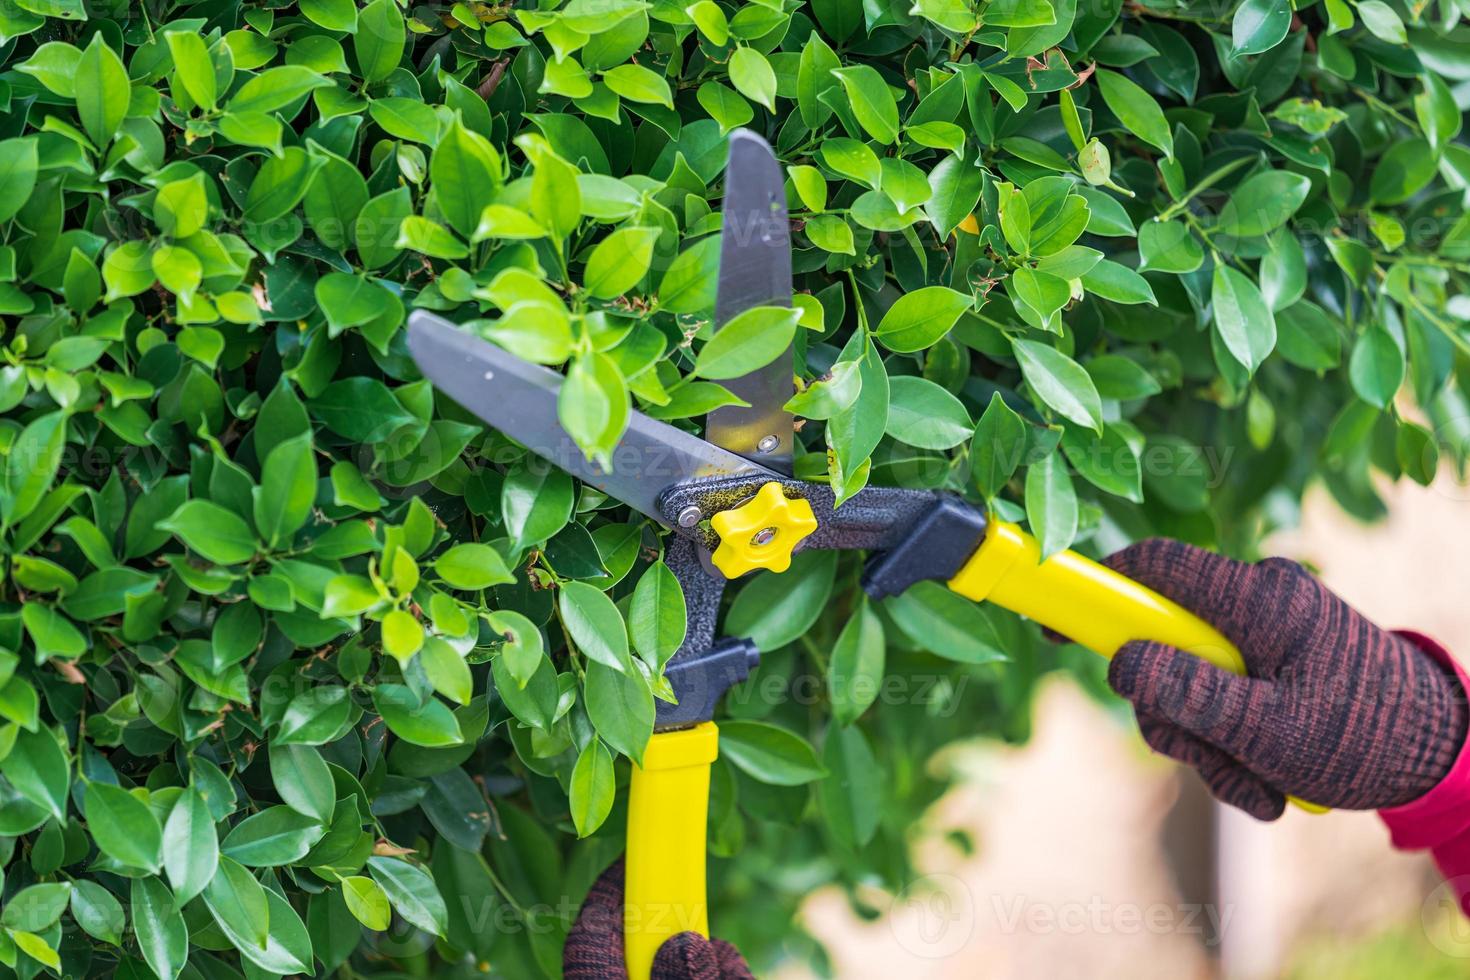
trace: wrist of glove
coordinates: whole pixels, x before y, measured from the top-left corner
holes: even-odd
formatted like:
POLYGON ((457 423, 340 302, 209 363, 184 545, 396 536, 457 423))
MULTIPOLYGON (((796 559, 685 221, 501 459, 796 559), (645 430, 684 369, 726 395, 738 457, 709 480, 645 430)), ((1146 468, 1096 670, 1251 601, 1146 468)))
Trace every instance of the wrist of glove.
MULTIPOLYGON (((624 866, 620 858, 599 877, 589 892, 564 945, 563 958, 563 980, 625 980, 628 976, 624 952, 624 866)), ((671 937, 657 951, 651 972, 652 980, 754 980, 748 964, 734 946, 722 940, 705 938, 694 932, 684 932, 671 937)))
POLYGON ((1375 626, 1293 561, 1274 558, 1255 564, 1239 562, 1174 541, 1154 539, 1133 546, 1106 559, 1105 564, 1183 605, 1219 628, 1242 651, 1250 676, 1238 677, 1173 648, 1150 642, 1128 643, 1112 658, 1108 683, 1134 706, 1142 734, 1152 748, 1196 769, 1216 797, 1265 821, 1281 816, 1287 794, 1339 809, 1383 809, 1414 801, 1438 784, 1450 771, 1467 737, 1466 694, 1454 673, 1405 639, 1375 626))

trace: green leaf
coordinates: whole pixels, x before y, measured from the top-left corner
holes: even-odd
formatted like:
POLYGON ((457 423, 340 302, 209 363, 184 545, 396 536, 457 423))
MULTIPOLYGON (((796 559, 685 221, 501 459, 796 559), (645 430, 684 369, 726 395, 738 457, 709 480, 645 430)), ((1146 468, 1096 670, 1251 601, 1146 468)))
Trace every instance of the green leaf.
POLYGON ((52 657, 73 658, 81 656, 86 651, 86 640, 73 624, 52 607, 33 602, 26 602, 21 608, 21 621, 36 648, 38 661, 43 661, 52 657))
POLYGON ((353 47, 363 80, 370 83, 386 79, 399 64, 406 47, 406 33, 405 22, 395 0, 374 0, 361 9, 358 15, 358 30, 354 36, 353 47))
POLYGON ((98 31, 93 37, 76 65, 75 83, 77 111, 85 131, 97 147, 106 146, 117 132, 127 114, 131 95, 131 86, 127 71, 121 60, 98 31))
POLYGON ((1300 301, 1277 313, 1276 320, 1279 332, 1276 350, 1290 363, 1308 370, 1321 371, 1336 367, 1340 360, 1341 343, 1338 332, 1339 324, 1320 307, 1308 301, 1300 301))
POLYGON ((60 971, 60 961, 59 956, 49 943, 39 935, 19 930, 7 930, 7 934, 17 947, 28 956, 53 970, 60 971))
POLYGON ((29 138, 0 139, 0 222, 7 221, 14 217, 29 198, 37 180, 39 160, 36 141, 29 138))
POLYGON ((1397 340, 1384 328, 1373 322, 1357 336, 1349 360, 1349 374, 1353 389, 1363 400, 1381 409, 1387 409, 1405 378, 1405 355, 1397 340))
MULTIPOLYGON (((245 203, 245 217, 249 222, 260 223, 273 222, 292 212, 302 200, 323 160, 297 147, 287 147, 279 157, 271 157, 262 164, 250 186, 245 203)), ((159 278, 167 283, 159 272, 159 278)))
POLYGON ((850 107, 860 126, 872 137, 885 145, 895 143, 898 134, 899 118, 895 101, 881 75, 869 65, 853 65, 832 71, 839 80, 850 101, 850 107))
POLYGON ((368 929, 380 932, 387 930, 391 922, 391 907, 386 893, 378 883, 366 876, 350 876, 342 879, 342 894, 348 909, 357 920, 368 929))
POLYGON ((980 664, 1006 659, 995 628, 981 607, 936 582, 920 582, 902 594, 885 600, 884 608, 910 642, 941 657, 958 662, 980 664))
POLYGON ((1255 283, 1237 269, 1221 264, 1216 266, 1213 276, 1211 298, 1216 329, 1227 350, 1249 372, 1253 373, 1275 347, 1276 329, 1274 317, 1255 283))
POLYGON ((457 719, 443 703, 431 696, 421 701, 410 688, 401 685, 379 683, 373 690, 373 704, 391 731, 406 742, 432 748, 463 744, 464 737, 457 719))
POLYGON ((189 97, 198 106, 209 111, 215 108, 218 91, 218 85, 215 68, 204 40, 199 34, 186 31, 166 31, 164 36, 171 54, 176 75, 189 97))
POLYGON ((585 688, 586 708, 595 730, 610 747, 637 762, 641 762, 644 749, 652 732, 655 712, 653 694, 641 670, 636 668, 620 671, 596 661, 589 661, 586 666, 585 688))
POLYGON ((1019 466, 1026 449, 1026 426, 1022 419, 1008 406, 998 392, 993 394, 977 425, 970 447, 971 473, 982 494, 988 499, 998 494, 1019 466))
POLYGON ((457 118, 446 130, 433 152, 430 164, 430 173, 435 199, 451 227, 463 237, 477 236, 483 213, 492 202, 501 181, 501 162, 497 152, 485 137, 465 127, 461 119, 457 118))
POLYGON ((507 568, 501 555, 490 546, 476 543, 466 543, 453 546, 434 560, 433 569, 451 587, 464 590, 476 590, 514 581, 514 577, 507 568))
POLYGON ((1204 256, 1203 248, 1186 224, 1177 220, 1161 221, 1146 221, 1139 230, 1138 237, 1141 262, 1139 269, 1180 274, 1187 274, 1203 266, 1204 256))
POLYGON ((1421 76, 1422 92, 1414 97, 1415 116, 1425 137, 1437 152, 1459 135, 1463 124, 1463 117, 1452 93, 1447 85, 1438 75, 1427 73, 1421 76))
POLYGON ((1285 171, 1267 171, 1255 175, 1241 184, 1230 197, 1223 209, 1216 227, 1216 232, 1243 237, 1252 237, 1265 234, 1284 224, 1295 213, 1305 200, 1311 188, 1311 181, 1303 176, 1285 171))
POLYGON ((1426 139, 1408 139, 1396 142, 1377 162, 1369 182, 1369 194, 1372 201, 1380 205, 1399 204, 1410 199, 1434 179, 1438 158, 1426 139))
POLYGON ((91 880, 79 879, 71 882, 70 897, 70 908, 73 919, 92 938, 121 947, 126 926, 126 917, 121 904, 107 889, 91 880))
POLYGON ((330 822, 335 804, 335 786, 329 769, 318 751, 310 746, 272 743, 269 748, 270 771, 273 784, 282 801, 293 810, 322 823, 330 822))
POLYGON ((1076 534, 1078 526, 1078 504, 1074 488, 1064 459, 1061 454, 1053 452, 1028 468, 1025 483, 1025 502, 1028 521, 1040 542, 1042 560, 1068 548, 1076 534))
POLYGON ((572 364, 558 398, 558 418, 563 428, 574 440, 588 458, 597 462, 606 470, 611 468, 611 453, 627 427, 629 416, 629 397, 622 373, 608 355, 593 353, 577 357, 572 364))
POLYGON ((0 921, 6 928, 29 932, 44 932, 55 924, 69 903, 71 892, 70 884, 64 882, 31 884, 16 891, 6 904, 0 916, 0 921))
POLYGON ((64 820, 71 773, 70 762, 66 753, 49 730, 42 729, 38 731, 23 731, 18 734, 10 751, 0 763, 0 772, 22 797, 44 808, 58 820, 64 820))
POLYGON ((254 522, 261 534, 271 546, 287 544, 309 517, 316 494, 317 471, 310 433, 280 443, 272 449, 263 466, 261 485, 252 489, 254 522))
POLYGON ((330 79, 303 66, 276 66, 262 72, 245 82, 229 99, 228 108, 232 114, 269 113, 287 106, 316 89, 334 85, 330 79))
POLYGON ((269 975, 288 975, 311 972, 312 944, 307 929, 291 905, 273 890, 266 889, 265 894, 268 907, 269 937, 263 947, 241 942, 233 936, 232 941, 246 959, 269 975))
POLYGON ((266 946, 270 932, 269 923, 270 909, 265 890, 245 867, 229 857, 221 857, 209 882, 203 893, 204 902, 216 922, 235 945, 243 952, 252 952, 266 946))
POLYGON ((1122 355, 1104 355, 1090 359, 1084 366, 1102 398, 1126 400, 1144 398, 1159 393, 1162 389, 1157 379, 1138 363, 1122 355))
POLYGON ((700 351, 695 363, 694 374, 709 380, 724 380, 742 376, 773 361, 790 347, 797 328, 799 310, 769 306, 762 306, 745 310, 720 327, 700 351))
POLYGON ((406 667, 409 661, 422 647, 425 637, 424 629, 412 613, 399 609, 394 609, 385 616, 382 623, 382 638, 384 650, 399 661, 400 665, 406 667))
POLYGON ((464 658, 450 643, 439 637, 431 636, 426 638, 419 654, 419 660, 428 679, 436 692, 462 705, 469 703, 473 695, 473 679, 469 667, 464 658))
POLYGON ((587 657, 616 671, 626 672, 634 669, 628 648, 627 629, 621 614, 606 594, 591 586, 580 582, 565 582, 559 591, 558 606, 563 623, 572 639, 587 657))
POLYGON ((836 567, 836 553, 827 551, 803 551, 794 555, 790 569, 782 575, 757 576, 742 588, 727 614, 725 628, 729 634, 751 638, 761 650, 774 651, 798 638, 816 621, 831 594, 836 567))
POLYGON ((827 683, 834 717, 840 725, 851 725, 873 702, 882 688, 885 660, 885 642, 883 624, 866 600, 862 600, 841 631, 833 648, 827 675, 827 683))
POLYGON ((611 810, 615 793, 615 774, 612 757, 600 740, 593 737, 581 751, 571 773, 569 795, 571 812, 578 837, 588 837, 603 824, 611 810))
POLYGON ((876 332, 877 339, 890 349, 902 353, 910 353, 931 347, 951 329, 960 316, 972 306, 971 297, 943 286, 926 286, 898 298, 882 317, 876 332))
POLYGON ((506 474, 501 495, 501 505, 507 530, 518 549, 546 540, 564 527, 570 515, 573 501, 572 481, 564 472, 543 462, 517 464, 506 474))
POLYGON ((1372 34, 1381 40, 1391 44, 1403 45, 1408 43, 1408 37, 1402 20, 1394 9, 1380 0, 1362 0, 1357 6, 1358 13, 1364 24, 1372 34))
POLYGON ((809 743, 793 732, 775 725, 756 721, 725 721, 720 728, 722 756, 758 782, 781 786, 797 786, 824 778, 827 774, 809 743))
POLYGON ((1132 269, 1119 263, 1104 258, 1082 275, 1081 280, 1087 292, 1120 304, 1135 305, 1139 304, 1158 305, 1153 289, 1147 280, 1132 269))
POLYGON ((850 850, 857 850, 870 842, 878 828, 884 797, 884 770, 875 757, 862 728, 858 726, 843 727, 829 726, 822 754, 822 763, 830 774, 817 785, 817 794, 830 831, 841 844, 850 850))
POLYGON ((634 102, 658 104, 673 109, 673 98, 668 82, 662 75, 636 64, 622 64, 603 72, 602 80, 612 91, 623 98, 634 102))
POLYGON ((174 896, 158 877, 144 877, 132 879, 130 895, 130 909, 139 949, 148 965, 161 980, 175 980, 182 970, 188 957, 189 945, 189 932, 174 896))
POLYGON ((353 0, 300 0, 299 6, 303 15, 316 24, 329 30, 352 33, 357 30, 358 10, 353 0))
POLYGON ((889 411, 886 432, 902 443, 926 449, 943 450, 952 448, 970 439, 974 431, 974 427, 964 406, 956 397, 935 383, 919 377, 897 377, 890 380, 889 411))
POLYGON ((774 100, 777 93, 777 79, 767 58, 753 47, 739 46, 731 56, 728 68, 730 80, 741 94, 775 112, 774 100))
POLYGON ((1126 129, 1147 143, 1163 151, 1169 158, 1173 158, 1174 148, 1172 131, 1159 105, 1151 95, 1123 75, 1107 70, 1098 70, 1094 76, 1105 103, 1126 129))
POLYGON ((676 577, 662 559, 649 566, 637 583, 629 607, 628 624, 634 646, 645 663, 659 672, 684 642, 687 629, 687 612, 684 594, 676 577))
POLYGON ((443 226, 422 216, 411 214, 403 218, 394 247, 419 252, 428 257, 453 260, 467 257, 469 253, 468 247, 443 226))
POLYGON ((59 411, 45 414, 28 423, 11 445, 4 464, 4 493, 0 495, 0 514, 4 525, 13 525, 26 517, 38 506, 54 480, 59 468, 65 443, 67 426, 65 413, 59 411))
POLYGON ((101 851, 124 865, 156 873, 162 869, 162 829, 147 803, 122 788, 107 783, 91 782, 86 785, 86 815, 89 833, 101 851))
POLYGON ((929 172, 931 195, 925 206, 925 213, 940 235, 947 239, 961 223, 973 213, 979 201, 985 182, 984 172, 979 168, 967 163, 958 155, 948 155, 929 172))
POLYGON ((1085 370, 1067 355, 1050 346, 1032 341, 1013 339, 1011 345, 1027 384, 1035 395, 1066 419, 1097 431, 1102 429, 1101 403, 1095 386, 1085 370))
MULTIPOLYGON (((214 873, 218 858, 218 841, 212 816, 203 795, 197 788, 191 787, 179 797, 170 811, 163 828, 162 845, 163 865, 175 895, 180 902, 186 903, 205 889, 214 873)), ((272 751, 277 747, 273 742, 272 751)))
POLYGON ((156 527, 175 535, 191 549, 211 561, 221 564, 235 564, 247 561, 254 557, 258 548, 258 542, 248 526, 239 516, 212 502, 203 500, 191 500, 186 502, 165 519, 158 522, 156 527))
POLYGON ((437 935, 444 935, 447 914, 444 902, 432 878, 428 873, 405 861, 393 858, 375 856, 368 859, 368 868, 373 879, 382 887, 393 907, 404 920, 425 931, 437 935))
POLYGON ((289 865, 301 859, 326 830, 316 819, 300 813, 287 806, 272 806, 242 820, 225 836, 220 845, 221 854, 248 867, 276 867, 289 865))
POLYGON ((1291 6, 1270 0, 1246 0, 1236 10, 1232 18, 1233 57, 1259 54, 1269 50, 1285 39, 1292 20, 1291 6))
POLYGON ((599 243, 588 258, 583 278, 584 287, 593 295, 605 299, 612 299, 630 290, 646 275, 652 259, 654 246, 659 236, 658 230, 650 228, 623 228, 614 232, 599 243))

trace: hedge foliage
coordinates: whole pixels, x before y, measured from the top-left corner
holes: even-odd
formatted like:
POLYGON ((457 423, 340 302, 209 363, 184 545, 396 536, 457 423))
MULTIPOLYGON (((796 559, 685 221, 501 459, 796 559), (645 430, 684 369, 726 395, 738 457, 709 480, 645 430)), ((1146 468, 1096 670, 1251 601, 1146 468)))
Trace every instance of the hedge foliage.
MULTIPOLYGON (((0 414, 0 532, 6 573, 0 598, 0 959, 6 973, 231 978, 307 973, 556 976, 563 934, 590 881, 620 849, 628 761, 641 753, 685 617, 654 527, 482 426, 419 379, 403 342, 406 309, 436 309, 530 360, 567 367, 562 419, 590 455, 612 448, 632 406, 684 426, 732 398, 720 383, 796 341, 803 473, 851 495, 868 483, 947 487, 1027 522, 1051 549, 1164 533, 1244 552, 1319 476, 1355 514, 1378 512, 1371 474, 1431 479, 1441 451, 1464 458, 1470 151, 1459 139, 1470 68, 1465 2, 1138 0, 809 0, 589 0, 510 6, 339 0, 0 0, 0 414), (791 313, 764 312, 709 344, 726 133, 741 125, 765 134, 788 168, 798 291, 791 313)), ((725 628, 758 639, 767 660, 728 705, 711 822, 717 928, 763 965, 784 953, 822 964, 822 950, 789 923, 800 896, 820 884, 904 886, 907 835, 946 782, 926 761, 937 747, 973 733, 1025 738, 1028 696, 1039 672, 1081 656, 1042 648, 1029 625, 929 586, 875 607, 858 597, 858 557, 816 553, 734 590, 725 628)))

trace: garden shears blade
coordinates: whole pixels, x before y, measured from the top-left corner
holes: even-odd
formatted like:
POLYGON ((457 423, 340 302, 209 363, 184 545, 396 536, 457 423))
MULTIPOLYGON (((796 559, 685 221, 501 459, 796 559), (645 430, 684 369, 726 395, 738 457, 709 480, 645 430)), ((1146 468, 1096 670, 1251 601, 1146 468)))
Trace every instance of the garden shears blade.
POLYGON ((524 445, 545 460, 660 523, 667 524, 658 506, 661 496, 673 486, 701 480, 746 475, 774 475, 768 469, 669 424, 651 418, 635 410, 630 412, 629 426, 610 455, 612 467, 608 472, 587 458, 559 423, 557 406, 564 375, 524 360, 435 315, 420 309, 409 316, 408 347, 421 372, 431 383, 481 420, 524 445))
MULTIPOLYGON (((720 240, 720 258, 714 323, 717 330, 743 312, 758 306, 789 306, 792 301, 792 261, 783 172, 766 140, 748 130, 738 128, 730 135, 720 240)), ((722 406, 707 414, 706 437, 711 443, 789 475, 793 457, 793 415, 783 407, 794 392, 792 352, 789 348, 770 363, 743 376, 723 382, 730 391, 750 406, 722 406)))

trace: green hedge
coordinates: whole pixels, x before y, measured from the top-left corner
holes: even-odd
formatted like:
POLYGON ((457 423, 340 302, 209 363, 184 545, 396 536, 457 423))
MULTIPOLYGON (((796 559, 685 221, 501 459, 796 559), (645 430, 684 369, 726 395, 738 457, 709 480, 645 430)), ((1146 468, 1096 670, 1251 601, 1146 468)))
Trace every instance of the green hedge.
MULTIPOLYGON (((344 975, 557 975, 562 937, 590 881, 620 850, 628 760, 640 754, 684 616, 652 526, 486 429, 419 379, 403 342, 408 308, 439 310, 525 357, 568 370, 562 418, 590 455, 613 447, 632 407, 690 426, 731 397, 718 380, 770 358, 772 336, 796 341, 803 473, 851 495, 868 483, 947 487, 1028 523, 1050 548, 1102 549, 1157 532, 1246 553, 1318 477, 1356 515, 1380 513, 1372 475, 1430 480, 1441 453, 1464 456, 1470 152, 1459 140, 1470 65, 1464 2, 1198 2, 890 0, 571 0, 559 9, 340 0, 0 0, 0 442, 4 591, 0 598, 0 963, 17 974, 252 977, 344 968, 344 975), (741 125, 765 134, 789 170, 798 296, 743 343, 708 349, 726 134, 741 125)), ((824 960, 790 918, 803 893, 822 884, 905 886, 907 837, 946 782, 928 760, 937 747, 974 733, 1023 740, 1036 676, 1061 662, 1099 688, 1098 662, 1042 644, 1031 626, 928 586, 876 607, 859 597, 857 556, 813 553, 734 590, 725 629, 757 638, 766 662, 728 702, 710 826, 716 926, 764 967, 781 955, 824 960)))

